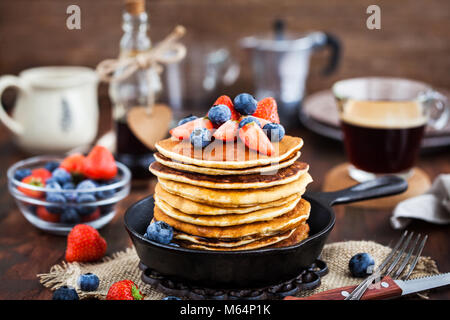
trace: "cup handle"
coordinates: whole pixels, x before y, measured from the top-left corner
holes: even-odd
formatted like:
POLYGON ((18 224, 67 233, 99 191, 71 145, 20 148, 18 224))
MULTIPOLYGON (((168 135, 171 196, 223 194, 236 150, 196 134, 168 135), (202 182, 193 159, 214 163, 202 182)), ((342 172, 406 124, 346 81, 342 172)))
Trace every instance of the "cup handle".
POLYGON ((419 99, 422 104, 431 109, 428 124, 429 125, 437 130, 443 129, 447 123, 449 119, 450 115, 450 109, 448 105, 446 96, 436 91, 432 90, 429 90, 420 95, 419 99))
POLYGON ((9 87, 15 87, 19 89, 22 93, 28 94, 29 88, 21 79, 15 76, 11 75, 6 75, 1 77, 0 78, 0 121, 12 132, 16 135, 22 135, 24 130, 22 125, 16 121, 11 118, 6 112, 1 102, 1 97, 4 91, 9 87))
POLYGON ((313 42, 313 49, 329 48, 330 52, 330 57, 328 63, 322 71, 322 75, 329 75, 333 73, 336 69, 339 63, 340 58, 341 54, 341 44, 338 38, 334 35, 330 33, 324 32, 313 32, 310 36, 313 42))

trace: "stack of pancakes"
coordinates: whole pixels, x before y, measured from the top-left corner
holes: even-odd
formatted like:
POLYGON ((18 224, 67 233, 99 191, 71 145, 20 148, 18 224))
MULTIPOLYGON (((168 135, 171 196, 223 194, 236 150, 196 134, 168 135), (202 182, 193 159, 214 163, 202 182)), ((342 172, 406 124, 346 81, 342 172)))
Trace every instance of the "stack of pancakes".
POLYGON ((298 160, 303 142, 301 138, 286 136, 278 143, 274 143, 276 152, 269 157, 246 148, 240 141, 228 143, 216 140, 202 150, 194 149, 189 142, 170 139, 162 140, 156 144, 155 162, 150 165, 150 170, 158 179, 154 196, 155 203, 154 219, 163 221, 174 227, 174 242, 185 248, 209 250, 246 250, 267 247, 281 247, 296 244, 308 236, 309 228, 306 222, 310 212, 310 204, 301 197, 312 178, 308 173, 309 165, 298 160))

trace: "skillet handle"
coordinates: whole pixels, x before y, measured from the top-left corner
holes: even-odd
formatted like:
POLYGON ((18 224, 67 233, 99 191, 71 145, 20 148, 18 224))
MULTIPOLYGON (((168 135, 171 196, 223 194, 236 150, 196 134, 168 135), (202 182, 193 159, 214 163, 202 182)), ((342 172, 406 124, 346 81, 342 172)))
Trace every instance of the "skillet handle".
POLYGON ((408 187, 407 181, 397 176, 384 176, 372 180, 355 185, 346 189, 330 192, 320 192, 316 193, 317 197, 329 205, 342 204, 371 199, 398 194, 404 192, 408 187))

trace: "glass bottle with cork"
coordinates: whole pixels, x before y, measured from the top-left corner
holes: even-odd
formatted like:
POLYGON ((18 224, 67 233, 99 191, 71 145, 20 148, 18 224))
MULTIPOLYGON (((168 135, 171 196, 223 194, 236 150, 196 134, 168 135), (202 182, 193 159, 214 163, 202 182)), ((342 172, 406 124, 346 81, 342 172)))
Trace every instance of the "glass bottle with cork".
MULTIPOLYGON (((161 91, 161 82, 158 73, 154 70, 150 68, 148 69, 140 69, 124 79, 111 82, 109 92, 113 105, 113 119, 116 136, 116 159, 130 168, 134 179, 148 178, 151 174, 148 169, 149 164, 154 160, 152 151, 146 146, 135 136, 127 123, 127 115, 130 109, 135 107, 148 105, 150 99, 154 100, 161 91)), ((125 0, 125 7, 122 28, 124 32, 120 42, 120 54, 119 58, 133 57, 150 49, 151 43, 147 33, 148 29, 148 16, 145 10, 145 0, 125 0)), ((119 69, 115 71, 115 75, 119 75, 123 70, 119 69)))

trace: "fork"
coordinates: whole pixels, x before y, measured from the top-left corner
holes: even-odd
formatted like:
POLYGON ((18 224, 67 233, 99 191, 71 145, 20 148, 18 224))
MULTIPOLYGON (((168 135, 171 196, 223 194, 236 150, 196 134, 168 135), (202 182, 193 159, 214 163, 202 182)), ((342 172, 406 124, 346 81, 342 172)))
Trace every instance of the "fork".
POLYGON ((381 279, 388 276, 393 272, 395 272, 391 278, 395 280, 399 278, 410 260, 414 250, 416 250, 414 255, 415 257, 406 275, 401 280, 407 280, 411 274, 415 267, 421 254, 428 237, 426 234, 422 239, 419 246, 417 246, 422 234, 418 234, 405 256, 403 256, 414 234, 414 232, 405 231, 390 253, 373 273, 358 285, 344 300, 360 300, 363 295, 372 283, 378 279, 381 279), (387 264, 393 259, 389 266, 387 264), (398 266, 398 269, 394 269, 398 266))
POLYGON ((292 297, 288 297, 289 300, 321 300, 325 299, 340 300, 360 300, 366 291, 374 282, 378 283, 382 286, 386 282, 399 279, 412 257, 414 257, 406 274, 402 278, 402 280, 407 280, 411 274, 415 267, 421 254, 427 240, 428 236, 419 234, 415 238, 408 250, 408 246, 413 238, 414 232, 405 231, 395 245, 389 254, 373 272, 372 274, 365 279, 356 287, 347 287, 329 290, 304 298, 292 297), (392 278, 388 277, 392 274, 392 278), (351 293, 347 292, 351 290, 351 293))

